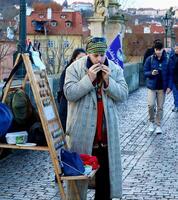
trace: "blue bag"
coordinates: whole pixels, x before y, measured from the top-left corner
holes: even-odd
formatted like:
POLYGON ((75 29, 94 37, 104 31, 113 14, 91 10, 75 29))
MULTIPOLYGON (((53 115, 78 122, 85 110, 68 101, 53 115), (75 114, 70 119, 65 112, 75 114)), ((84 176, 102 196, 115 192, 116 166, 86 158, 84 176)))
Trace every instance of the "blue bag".
POLYGON ((7 105, 3 103, 0 103, 0 137, 3 137, 7 132, 11 125, 13 119, 13 115, 11 111, 7 105))
POLYGON ((65 176, 73 176, 84 175, 84 171, 85 171, 83 163, 80 157, 80 155, 75 152, 71 152, 67 150, 63 149, 61 149, 60 154, 60 159, 62 172, 63 172, 65 176))

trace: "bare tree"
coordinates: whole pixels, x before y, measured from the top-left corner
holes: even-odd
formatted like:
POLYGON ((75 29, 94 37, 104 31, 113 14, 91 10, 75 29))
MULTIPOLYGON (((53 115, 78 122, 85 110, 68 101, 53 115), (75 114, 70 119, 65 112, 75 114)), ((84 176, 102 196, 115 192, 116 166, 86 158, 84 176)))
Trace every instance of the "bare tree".
POLYGON ((13 66, 4 66, 3 63, 3 61, 7 58, 5 57, 11 56, 12 53, 10 49, 11 49, 11 45, 7 43, 0 43, 0 74, 1 72, 0 77, 1 80, 3 78, 4 70, 7 69, 5 70, 9 70, 11 69, 9 68, 13 66))
POLYGON ((9 45, 11 44, 6 43, 0 44, 0 64, 5 57, 6 57, 11 46, 9 45))
POLYGON ((74 40, 73 40, 69 42, 68 37, 69 36, 61 36, 60 40, 59 41, 58 39, 59 43, 56 49, 55 48, 56 52, 57 60, 58 64, 56 73, 57 72, 58 74, 62 68, 63 69, 69 60, 70 54, 74 48, 74 40))
POLYGON ((69 40, 69 36, 65 35, 60 35, 62 36, 58 36, 57 40, 54 41, 54 44, 51 44, 50 46, 49 42, 48 37, 45 42, 46 43, 46 47, 44 50, 43 48, 44 60, 46 67, 48 75, 49 74, 58 74, 64 67, 67 63, 74 47, 74 40, 69 40))

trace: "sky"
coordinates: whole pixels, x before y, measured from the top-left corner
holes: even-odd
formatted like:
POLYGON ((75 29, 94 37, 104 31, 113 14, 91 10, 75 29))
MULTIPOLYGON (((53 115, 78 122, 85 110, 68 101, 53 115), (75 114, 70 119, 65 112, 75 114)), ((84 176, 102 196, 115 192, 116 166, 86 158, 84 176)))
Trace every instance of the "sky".
MULTIPOLYGON (((177 7, 178 9, 178 0, 118 0, 118 1, 122 6, 123 9, 126 9, 127 7, 138 8, 147 8, 164 9, 168 9, 172 6, 173 7, 177 7)), ((94 0, 68 0, 69 5, 70 4, 74 2, 74 1, 83 2, 92 2, 92 4, 94 0)), ((64 0, 54 0, 56 1, 61 4, 62 4, 64 0)))

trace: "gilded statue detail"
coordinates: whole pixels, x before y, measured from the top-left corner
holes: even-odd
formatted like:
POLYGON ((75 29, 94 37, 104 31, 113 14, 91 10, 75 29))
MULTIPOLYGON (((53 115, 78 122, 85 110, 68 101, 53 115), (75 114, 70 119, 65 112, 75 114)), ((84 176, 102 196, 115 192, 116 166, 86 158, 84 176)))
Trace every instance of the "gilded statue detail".
POLYGON ((107 17, 108 15, 108 10, 109 0, 95 0, 94 7, 95 7, 95 11, 96 15, 103 17, 107 17))

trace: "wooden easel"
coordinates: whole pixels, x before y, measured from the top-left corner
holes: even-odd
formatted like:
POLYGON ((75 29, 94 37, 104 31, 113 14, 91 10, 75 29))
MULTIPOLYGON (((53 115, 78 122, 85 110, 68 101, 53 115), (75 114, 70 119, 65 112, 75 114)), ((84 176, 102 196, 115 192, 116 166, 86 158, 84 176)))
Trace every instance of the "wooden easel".
MULTIPOLYGON (((41 121, 45 135, 48 146, 44 147, 45 146, 21 146, 6 144, 0 144, 0 148, 24 149, 35 150, 40 150, 49 151, 52 161, 54 168, 55 173, 58 183, 59 189, 61 196, 62 200, 67 200, 67 196, 66 196, 62 182, 62 180, 71 181, 73 186, 75 190, 76 195, 75 199, 80 200, 80 198, 77 187, 76 188, 75 180, 85 180, 93 177, 97 170, 93 170, 88 176, 80 175, 82 176, 62 176, 62 173, 58 157, 58 152, 61 147, 67 148, 67 145, 65 141, 65 137, 60 120, 55 102, 54 98, 50 89, 47 77, 46 70, 34 70, 30 59, 28 54, 18 54, 14 67, 16 66, 21 59, 24 63, 26 71, 26 74, 21 86, 21 88, 24 88, 28 78, 33 93, 37 108, 41 121)), ((7 95, 11 88, 14 76, 13 75, 5 88, 3 97, 2 102, 5 102, 7 95)))

